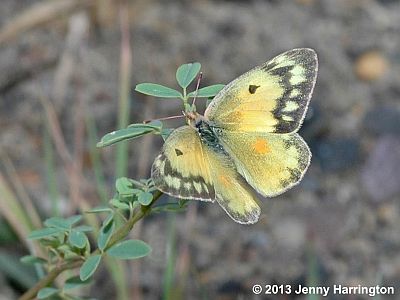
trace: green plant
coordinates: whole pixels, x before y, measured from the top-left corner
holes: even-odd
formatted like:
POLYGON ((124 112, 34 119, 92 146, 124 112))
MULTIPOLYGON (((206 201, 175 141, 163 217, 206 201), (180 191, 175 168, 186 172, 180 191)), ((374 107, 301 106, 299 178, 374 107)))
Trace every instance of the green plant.
MULTIPOLYGON (((43 299, 58 297, 64 299, 83 299, 69 294, 70 290, 89 284, 93 275, 105 256, 123 260, 140 258, 149 254, 152 248, 143 241, 139 240, 126 240, 127 236, 137 222, 151 213, 170 212, 178 212, 185 209, 188 200, 181 200, 160 205, 155 205, 156 201, 162 196, 162 192, 155 188, 151 179, 142 179, 136 180, 125 177, 121 177, 116 180, 114 195, 107 205, 98 206, 85 212, 87 214, 93 214, 103 222, 97 231, 94 226, 85 225, 83 215, 76 215, 66 218, 55 216, 44 221, 44 227, 31 232, 28 239, 39 243, 43 250, 41 256, 29 255, 20 259, 24 263, 42 267, 48 272, 19 299, 23 300, 35 298, 43 299), (79 268, 79 276, 72 276, 65 280, 62 288, 57 288, 53 283, 64 271, 79 268)), ((198 89, 198 83, 195 91, 188 92, 187 89, 197 76, 201 67, 199 63, 191 63, 180 66, 176 73, 176 79, 183 92, 161 85, 150 83, 143 83, 136 86, 135 90, 144 94, 162 98, 177 98, 182 100, 183 110, 188 113, 196 110, 195 103, 189 103, 190 98, 212 98, 222 89, 223 85, 219 84, 198 89)), ((165 139, 172 130, 164 127, 162 121, 153 121, 145 124, 132 124, 127 127, 107 134, 97 143, 97 147, 104 147, 127 140, 138 138, 147 134, 161 135, 165 139)), ((55 208, 54 213, 58 213, 55 208)))

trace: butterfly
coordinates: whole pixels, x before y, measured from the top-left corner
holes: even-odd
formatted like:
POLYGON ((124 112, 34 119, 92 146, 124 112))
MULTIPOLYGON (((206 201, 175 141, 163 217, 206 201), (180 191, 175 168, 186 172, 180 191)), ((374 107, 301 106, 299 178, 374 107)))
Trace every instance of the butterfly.
POLYGON ((306 143, 297 133, 304 119, 317 77, 318 64, 317 55, 313 49, 301 48, 285 52, 240 76, 224 87, 214 98, 206 109, 204 116, 197 113, 188 114, 189 124, 174 130, 166 140, 161 152, 156 158, 152 166, 151 175, 155 187, 165 193, 178 198, 217 202, 234 221, 243 224, 251 224, 257 222, 261 213, 257 193, 268 198, 280 194, 299 183, 310 164, 311 153, 306 143))

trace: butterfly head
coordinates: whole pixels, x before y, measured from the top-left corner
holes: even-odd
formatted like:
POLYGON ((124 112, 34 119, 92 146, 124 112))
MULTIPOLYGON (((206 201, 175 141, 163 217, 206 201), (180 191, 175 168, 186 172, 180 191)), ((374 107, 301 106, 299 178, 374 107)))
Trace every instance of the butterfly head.
POLYGON ((197 125, 203 121, 205 121, 205 117, 196 112, 184 112, 184 114, 186 117, 186 118, 188 125, 195 127, 197 127, 197 125))

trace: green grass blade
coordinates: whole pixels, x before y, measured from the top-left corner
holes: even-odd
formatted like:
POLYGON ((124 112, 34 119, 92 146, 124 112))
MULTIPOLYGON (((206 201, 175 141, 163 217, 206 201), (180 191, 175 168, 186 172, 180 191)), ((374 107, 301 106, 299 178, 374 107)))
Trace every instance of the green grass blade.
POLYGON ((176 219, 176 214, 169 214, 167 220, 168 223, 167 228, 167 249, 166 253, 167 259, 167 263, 166 268, 164 272, 163 287, 163 295, 164 293, 163 299, 168 300, 173 299, 173 292, 175 275, 176 251, 176 225, 175 227, 176 219))
POLYGON ((56 179, 57 178, 55 168, 53 145, 51 139, 47 125, 44 130, 44 155, 46 170, 46 180, 48 188, 49 195, 51 202, 51 210, 53 216, 61 216, 60 209, 60 205, 59 201, 60 197, 59 191, 56 179))
POLYGON ((12 255, 8 254, 4 252, 0 252, 0 273, 18 282, 21 286, 25 288, 29 288, 35 284, 37 279, 33 271, 33 268, 28 267, 21 263, 18 258, 12 255))
POLYGON ((108 199, 108 195, 104 173, 103 165, 102 164, 99 150, 97 149, 96 145, 98 138, 97 130, 96 125, 94 119, 87 115, 85 115, 85 119, 87 131, 88 132, 89 144, 90 150, 89 148, 90 157, 93 167, 95 178, 97 192, 103 204, 107 203, 108 199))

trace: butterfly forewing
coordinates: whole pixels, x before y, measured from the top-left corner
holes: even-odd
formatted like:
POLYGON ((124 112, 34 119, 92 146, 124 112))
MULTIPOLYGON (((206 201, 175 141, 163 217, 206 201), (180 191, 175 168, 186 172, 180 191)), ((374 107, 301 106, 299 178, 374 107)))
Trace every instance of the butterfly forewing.
POLYGON ((206 201, 214 201, 215 194, 211 179, 210 167, 204 156, 203 150, 203 146, 197 133, 194 129, 188 126, 182 126, 171 133, 164 145, 161 154, 155 160, 152 167, 152 178, 156 187, 167 194, 180 198, 187 199, 194 199, 206 201))
POLYGON ((214 99, 207 108, 205 115, 212 123, 219 127, 231 130, 249 132, 289 133, 297 131, 303 121, 315 83, 318 65, 315 50, 303 48, 304 49, 296 49, 286 52, 240 76, 225 87, 214 99))

